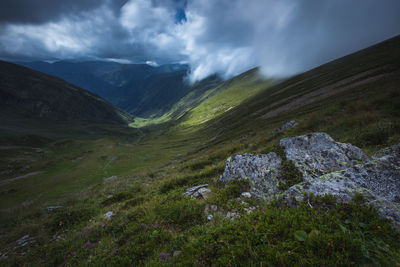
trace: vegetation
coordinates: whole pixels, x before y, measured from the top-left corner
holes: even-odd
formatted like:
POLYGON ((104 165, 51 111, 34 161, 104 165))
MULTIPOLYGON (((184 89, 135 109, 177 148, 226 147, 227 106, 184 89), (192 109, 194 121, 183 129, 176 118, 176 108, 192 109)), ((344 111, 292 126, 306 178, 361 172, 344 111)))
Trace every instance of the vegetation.
MULTIPOLYGON (((244 97, 229 111, 203 116, 209 108, 205 104, 178 118, 136 129, 106 125, 88 126, 84 131, 91 131, 92 135, 82 134, 82 129, 58 128, 70 134, 43 137, 1 136, 0 158, 1 170, 11 171, 2 175, 0 187, 0 262, 2 266, 39 266, 43 265, 84 266, 268 266, 311 266, 363 265, 394 266, 400 263, 400 235, 391 226, 390 222, 380 218, 373 206, 365 205, 362 196, 357 196, 348 204, 338 202, 330 196, 322 198, 310 196, 297 207, 289 207, 284 203, 268 203, 255 199, 237 199, 249 187, 244 180, 225 185, 217 181, 224 169, 226 159, 233 154, 251 153, 282 152, 276 145, 281 138, 319 131, 326 132, 339 141, 353 143, 370 154, 400 141, 400 96, 399 92, 400 76, 392 74, 400 70, 399 38, 393 40, 297 76, 275 85, 268 83, 246 81, 246 76, 226 82, 227 89, 246 85, 253 88, 257 95, 244 97), (186 188, 208 182, 211 193, 207 199, 197 200, 182 194, 186 188), (282 133, 278 133, 274 130, 291 119, 298 121, 300 125, 282 133), (25 246, 17 246, 15 241, 28 234, 34 241, 25 246), (18 176, 37 171, 44 173, 10 181, 18 176), (216 205, 210 220, 205 211, 216 205), (226 216, 229 211, 238 215, 233 221, 226 216), (63 207, 52 210, 45 207, 56 205, 63 207), (300 106, 294 99, 304 99, 300 106), (44 152, 37 152, 32 148, 39 148, 44 152), (113 212, 109 219, 104 215, 113 212), (28 164, 29 170, 22 168, 28 164)), ((283 189, 300 180, 299 173, 291 162, 284 160, 283 189)), ((217 93, 207 103, 220 104, 217 93)))

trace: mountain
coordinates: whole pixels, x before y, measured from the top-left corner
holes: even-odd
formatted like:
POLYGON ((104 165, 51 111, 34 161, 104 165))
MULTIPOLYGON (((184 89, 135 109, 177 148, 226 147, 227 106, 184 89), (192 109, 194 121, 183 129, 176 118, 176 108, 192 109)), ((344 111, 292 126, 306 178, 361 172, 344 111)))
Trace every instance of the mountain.
POLYGON ((145 64, 121 64, 113 62, 74 62, 61 61, 53 63, 37 62, 15 62, 18 64, 52 75, 63 79, 69 82, 92 92, 106 99, 115 105, 137 116, 159 115, 169 109, 178 100, 189 92, 191 88, 184 80, 188 70, 188 66, 179 64, 169 64, 155 67, 145 64))
POLYGON ((127 123, 129 116, 108 102, 96 95, 76 86, 54 77, 11 63, 0 61, 0 92, 1 128, 5 129, 13 125, 18 124, 22 127, 27 122, 45 122, 49 124, 55 124, 64 123, 74 125, 93 123, 116 124, 122 125, 127 123))
POLYGON ((322 266, 352 265, 395 266, 400 262, 400 204, 399 200, 400 138, 400 40, 399 36, 284 80, 266 80, 253 69, 223 82, 212 76, 193 85, 191 90, 159 117, 149 118, 135 129, 137 136, 132 138, 112 132, 102 136, 82 135, 56 139, 44 144, 19 145, 1 144, 0 153, 0 263, 5 266, 43 265, 56 266, 77 266, 90 264, 96 266, 322 266))

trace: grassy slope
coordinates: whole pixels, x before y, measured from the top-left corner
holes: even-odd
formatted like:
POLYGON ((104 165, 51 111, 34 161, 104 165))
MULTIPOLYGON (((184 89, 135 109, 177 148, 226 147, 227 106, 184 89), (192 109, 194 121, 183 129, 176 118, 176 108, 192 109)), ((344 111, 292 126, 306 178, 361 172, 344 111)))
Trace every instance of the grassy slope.
POLYGON ((172 121, 180 120, 181 124, 187 126, 195 126, 206 122, 220 115, 238 105, 246 99, 251 97, 270 86, 270 82, 263 79, 258 73, 258 69, 253 69, 244 73, 225 82, 221 83, 218 77, 212 76, 192 86, 192 90, 188 94, 182 98, 168 111, 161 116, 154 118, 136 118, 131 127, 141 127, 160 124, 172 121))
POLYGON ((38 264, 75 266, 88 264, 121 266, 140 265, 193 265, 197 266, 250 265, 264 261, 265 265, 397 265, 400 261, 400 237, 387 222, 380 220, 373 209, 364 206, 359 198, 349 205, 336 204, 330 198, 310 200, 313 208, 305 205, 293 210, 279 205, 266 206, 253 200, 251 204, 261 206, 257 212, 234 221, 224 220, 224 214, 230 210, 244 211, 241 202, 227 201, 237 196, 237 184, 224 189, 216 180, 223 171, 225 159, 231 155, 247 152, 258 153, 270 151, 280 138, 316 131, 326 131, 338 140, 351 142, 371 153, 382 147, 399 142, 400 94, 399 90, 400 78, 400 37, 348 57, 343 58, 273 86, 244 79, 233 80, 226 90, 239 91, 234 88, 252 86, 254 91, 264 88, 259 94, 218 117, 211 116, 209 121, 199 124, 208 118, 206 113, 224 103, 216 94, 176 121, 140 129, 142 134, 127 142, 125 136, 85 140, 82 146, 79 139, 66 144, 62 149, 57 149, 57 142, 43 146, 46 151, 56 151, 50 157, 58 163, 49 165, 49 169, 61 167, 53 173, 61 181, 79 179, 83 184, 71 182, 72 190, 62 197, 51 196, 51 188, 33 189, 34 183, 20 183, 16 191, 1 189, 0 202, 7 201, 15 208, 2 212, 1 253, 7 252, 6 265, 38 264), (190 200, 182 195, 184 188, 205 182, 209 183, 213 192, 207 201, 190 200), (17 254, 24 251, 13 250, 13 241, 28 233, 35 237, 39 245, 26 255, 17 254), (274 129, 292 118, 300 121, 299 126, 281 134, 274 133, 274 129), (204 208, 205 204, 216 204, 220 208, 210 223, 205 221, 204 208), (18 190, 35 191, 28 199, 34 202, 18 205, 23 199, 18 190), (60 203, 66 207, 57 212, 44 212, 43 207, 60 203), (88 150, 95 151, 87 156, 74 167, 71 160, 88 150), (178 256, 163 262, 162 254, 182 251, 178 256), (116 181, 101 181, 105 175, 119 175, 116 181), (110 221, 104 219, 103 214, 111 209, 115 214, 110 221), (87 189, 88 182, 78 177, 87 177, 95 183, 87 189), (109 159, 116 159, 109 164, 109 159))

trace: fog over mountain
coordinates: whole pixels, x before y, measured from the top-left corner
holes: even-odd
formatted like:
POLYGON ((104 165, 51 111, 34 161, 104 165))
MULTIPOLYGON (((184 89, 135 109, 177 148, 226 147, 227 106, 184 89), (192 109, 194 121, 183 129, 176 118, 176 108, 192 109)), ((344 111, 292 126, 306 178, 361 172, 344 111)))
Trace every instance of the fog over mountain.
POLYGON ((7 60, 45 60, 49 61, 64 60, 112 60, 122 62, 158 64, 173 63, 189 63, 192 69, 190 77, 194 82, 216 72, 227 78, 259 65, 266 76, 284 76, 305 70, 391 37, 400 33, 400 2, 396 0, 338 0, 334 1, 304 0, 295 1, 287 0, 276 1, 268 0, 221 0, 217 1, 205 0, 99 0, 60 0, 56 1, 44 0, 6 0, 0 2, 0 58, 7 60))

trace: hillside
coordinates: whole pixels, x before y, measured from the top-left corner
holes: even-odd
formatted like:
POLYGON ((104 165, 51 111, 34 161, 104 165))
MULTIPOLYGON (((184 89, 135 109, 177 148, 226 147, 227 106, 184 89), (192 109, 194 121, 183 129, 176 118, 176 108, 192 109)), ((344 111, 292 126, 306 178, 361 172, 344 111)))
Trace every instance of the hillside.
POLYGON ((262 79, 255 68, 220 84, 212 76, 205 84, 184 96, 163 115, 163 120, 146 121, 131 133, 121 128, 125 135, 110 134, 102 137, 76 137, 50 141, 39 146, 43 153, 36 152, 33 148, 4 146, 0 152, 1 158, 29 156, 36 159, 24 173, 8 176, 0 182, 0 254, 0 261, 6 266, 51 265, 77 266, 91 264, 97 266, 248 266, 260 265, 285 266, 397 266, 400 261, 399 207, 400 131, 400 36, 279 82, 262 79))
POLYGON ((191 89, 190 85, 184 82, 188 69, 188 65, 170 64, 155 67, 145 64, 121 64, 113 62, 74 62, 60 61, 55 63, 37 62, 18 62, 16 63, 63 79, 69 82, 101 96, 115 105, 137 116, 142 116, 159 115, 170 109, 177 101, 188 93, 191 89))
POLYGON ((129 115, 115 107, 98 96, 85 90, 54 77, 23 67, 10 63, 4 62, 0 62, 0 73, 1 79, 0 83, 1 125, 1 129, 5 132, 21 131, 35 124, 37 129, 42 124, 47 124, 48 128, 53 127, 58 124, 80 125, 97 123, 123 125, 127 123, 129 119, 129 115))

